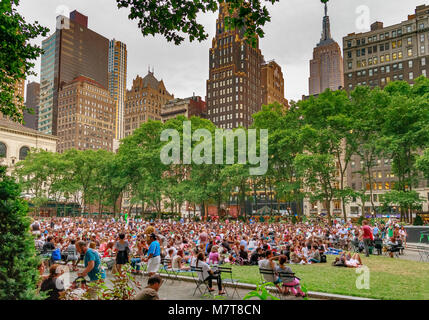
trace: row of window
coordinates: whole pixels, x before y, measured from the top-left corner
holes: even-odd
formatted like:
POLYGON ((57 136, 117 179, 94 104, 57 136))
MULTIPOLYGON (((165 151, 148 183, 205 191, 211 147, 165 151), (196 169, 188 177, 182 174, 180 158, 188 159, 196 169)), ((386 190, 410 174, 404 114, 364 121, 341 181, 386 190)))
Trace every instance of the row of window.
MULTIPOLYGON (((19 153, 19 160, 25 160, 25 159, 30 151, 30 148, 26 146, 24 146, 20 148, 19 153)), ((0 143, 0 158, 6 158, 7 156, 8 149, 5 143, 1 142, 0 143)))
MULTIPOLYGON (((383 175, 383 171, 373 171, 372 176, 374 179, 391 178, 395 178, 395 174, 393 172, 389 171, 384 171, 384 173, 383 175)), ((357 177, 361 175, 357 173, 352 173, 351 178, 353 180, 357 178, 357 177)))
MULTIPOLYGON (((364 45, 367 43, 375 42, 380 40, 381 41, 386 39, 398 37, 402 36, 403 32, 403 31, 402 27, 401 29, 394 30, 386 32, 382 32, 371 36, 359 39, 354 40, 356 41, 348 40, 347 43, 347 47, 350 48, 354 45, 354 41, 357 46, 364 45)), ((412 32, 414 27, 410 24, 403 28, 408 33, 412 32)), ((420 30, 424 30, 426 26, 424 22, 420 22, 418 26, 419 31, 420 30)))
MULTIPOLYGON (((401 61, 400 63, 394 64, 390 66, 384 66, 380 67, 380 72, 383 73, 388 73, 392 70, 394 71, 403 69, 403 64, 401 61)), ((378 68, 368 69, 368 76, 372 76, 377 75, 379 69, 378 68)), ((367 74, 366 70, 361 70, 363 71, 359 71, 356 73, 357 77, 365 77, 367 74)), ((426 64, 426 57, 422 57, 420 61, 420 66, 425 68, 426 64)), ((413 68, 414 64, 413 60, 409 60, 408 63, 408 68, 413 68)), ((353 76, 353 73, 348 73, 348 77, 350 80, 353 76)))
MULTIPOLYGON (((365 82, 367 81, 359 82, 358 81, 357 86, 361 86, 361 85, 365 86, 368 84, 371 86, 375 86, 379 85, 379 84, 383 86, 392 81, 400 81, 404 80, 404 75, 402 74, 398 74, 400 75, 394 75, 393 78, 389 76, 381 78, 379 83, 377 79, 373 80, 369 80, 369 83, 365 82)), ((410 81, 414 80, 415 77, 414 72, 409 72, 408 77, 410 81)), ((427 77, 427 70, 423 69, 421 75, 427 77)), ((349 84, 349 89, 353 88, 353 84, 349 84)))

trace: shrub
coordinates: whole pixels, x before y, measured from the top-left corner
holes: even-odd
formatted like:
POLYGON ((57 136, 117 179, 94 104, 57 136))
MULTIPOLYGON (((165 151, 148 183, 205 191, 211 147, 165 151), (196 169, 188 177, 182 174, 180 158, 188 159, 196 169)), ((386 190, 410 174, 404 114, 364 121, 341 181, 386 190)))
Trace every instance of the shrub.
POLYGON ((28 216, 28 206, 25 201, 20 198, 21 191, 20 187, 12 178, 7 176, 5 167, 0 167, 0 274, 0 300, 36 300, 41 299, 37 292, 37 284, 40 277, 38 271, 39 260, 37 256, 33 238, 30 232, 30 219, 28 216))
POLYGON ((255 290, 248 293, 243 299, 243 300, 247 300, 251 298, 256 297, 260 299, 261 300, 280 300, 280 299, 270 294, 266 287, 271 286, 271 287, 275 287, 275 283, 265 283, 263 284, 259 284, 255 290))
POLYGON ((420 215, 417 215, 415 219, 414 218, 414 222, 413 225, 416 226, 422 226, 423 224, 423 220, 420 215))
MULTIPOLYGON (((80 300, 133 300, 137 294, 137 291, 142 289, 142 284, 138 281, 135 278, 131 272, 132 267, 128 264, 122 267, 122 274, 118 273, 114 274, 114 279, 110 281, 112 282, 112 286, 108 287, 105 282, 101 283, 93 282, 88 285, 88 288, 85 293, 81 296, 80 300)), ((70 288, 66 291, 63 300, 74 300, 76 299, 73 293, 73 289, 70 288)))

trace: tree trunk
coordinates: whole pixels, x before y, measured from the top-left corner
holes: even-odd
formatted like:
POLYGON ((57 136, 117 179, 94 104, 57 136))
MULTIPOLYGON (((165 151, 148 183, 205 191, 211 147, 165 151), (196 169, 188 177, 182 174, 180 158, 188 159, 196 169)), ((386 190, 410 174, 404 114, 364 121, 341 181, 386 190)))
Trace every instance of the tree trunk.
POLYGON ((375 213, 375 207, 373 199, 373 186, 372 182, 371 171, 369 166, 367 166, 367 171, 369 179, 370 193, 370 199, 372 211, 375 213))
POLYGON ((272 218, 273 212, 273 200, 272 189, 271 180, 269 183, 270 199, 270 215, 272 218))
POLYGON ((332 226, 331 211, 331 207, 329 199, 327 202, 326 200, 326 205, 328 216, 328 222, 330 226, 332 226))
MULTIPOLYGON (((254 195, 255 209, 257 212, 257 188, 255 180, 254 179, 253 187, 254 191, 254 195)), ((253 214, 253 209, 252 211, 252 216, 253 214)))
POLYGON ((196 205, 194 202, 193 207, 193 218, 195 218, 196 214, 196 205))

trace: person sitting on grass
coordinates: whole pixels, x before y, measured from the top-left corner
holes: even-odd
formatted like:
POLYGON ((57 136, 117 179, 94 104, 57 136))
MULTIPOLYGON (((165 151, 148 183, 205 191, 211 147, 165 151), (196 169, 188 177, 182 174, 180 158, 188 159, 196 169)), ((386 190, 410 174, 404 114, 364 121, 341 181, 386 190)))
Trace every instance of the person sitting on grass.
POLYGON ((287 257, 283 255, 279 257, 279 264, 276 268, 276 272, 278 273, 280 278, 283 283, 283 289, 282 293, 285 294, 289 294, 289 288, 293 295, 297 297, 301 296, 304 297, 307 295, 301 290, 300 283, 299 279, 294 276, 291 268, 287 266, 286 265, 288 261, 287 257))
POLYGON ((320 253, 317 246, 313 246, 309 253, 309 261, 312 263, 319 263, 321 262, 321 258, 320 253))
POLYGON ((258 265, 259 258, 263 256, 262 252, 262 248, 258 247, 251 255, 250 260, 250 265, 258 265))
POLYGON ((238 254, 240 259, 240 265, 248 265, 249 263, 249 259, 248 252, 245 247, 244 245, 240 245, 240 249, 238 254))
POLYGON ((218 265, 220 260, 219 253, 218 254, 218 249, 217 245, 213 245, 211 248, 211 252, 210 252, 208 260, 209 264, 214 265, 218 265))
POLYGON ((351 252, 347 252, 344 257, 345 257, 345 263, 346 267, 353 268, 357 268, 363 265, 362 261, 359 254, 357 253, 353 254, 353 256, 349 253, 351 252))
POLYGON ((291 248, 290 257, 292 265, 293 264, 308 264, 308 262, 304 255, 301 252, 299 244, 298 247, 295 247, 291 248))

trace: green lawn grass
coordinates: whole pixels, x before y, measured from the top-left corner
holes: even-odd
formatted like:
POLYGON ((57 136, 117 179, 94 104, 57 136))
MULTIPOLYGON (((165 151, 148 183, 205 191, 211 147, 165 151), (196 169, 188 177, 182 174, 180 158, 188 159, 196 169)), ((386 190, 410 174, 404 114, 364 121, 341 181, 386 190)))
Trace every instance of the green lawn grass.
MULTIPOLYGON (((419 262, 381 256, 376 256, 372 255, 369 259, 361 255, 364 265, 368 267, 370 272, 369 285, 370 289, 358 289, 356 285, 356 281, 360 275, 354 268, 334 267, 331 264, 335 257, 327 255, 328 260, 327 263, 314 264, 310 265, 288 265, 309 291, 323 292, 328 293, 361 297, 388 300, 429 300, 429 263, 419 262)), ((261 281, 258 266, 237 266, 233 265, 233 278, 242 283, 257 284, 261 281)), ((180 275, 190 276, 189 272, 180 275)))
MULTIPOLYGON (((356 281, 359 276, 354 268, 334 267, 331 264, 334 259, 333 256, 328 256, 328 262, 323 264, 301 265, 289 265, 309 291, 313 291, 346 295, 387 300, 429 300, 429 263, 418 262, 386 257, 371 256, 370 258, 362 257, 363 263, 369 268, 370 274, 369 283, 370 289, 358 289, 356 285, 356 281)), ((233 266, 233 277, 243 283, 256 284, 261 280, 257 266, 233 266)))

